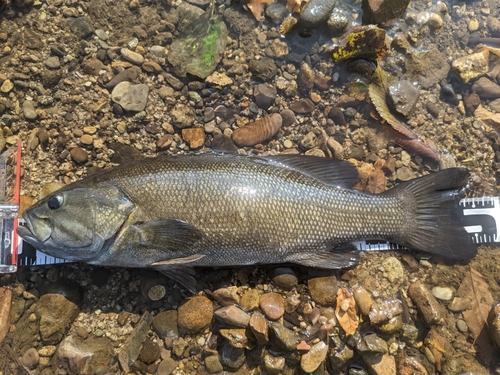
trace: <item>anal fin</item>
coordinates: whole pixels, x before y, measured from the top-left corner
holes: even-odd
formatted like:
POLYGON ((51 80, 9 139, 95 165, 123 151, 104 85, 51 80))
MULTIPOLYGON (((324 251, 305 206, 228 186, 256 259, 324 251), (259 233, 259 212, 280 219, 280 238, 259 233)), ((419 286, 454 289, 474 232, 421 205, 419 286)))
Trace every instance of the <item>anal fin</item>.
POLYGON ((360 260, 359 252, 353 244, 347 243, 349 244, 342 244, 328 251, 312 252, 305 252, 297 253, 287 257, 286 260, 296 264, 314 268, 329 269, 339 269, 351 267, 357 265, 360 260))

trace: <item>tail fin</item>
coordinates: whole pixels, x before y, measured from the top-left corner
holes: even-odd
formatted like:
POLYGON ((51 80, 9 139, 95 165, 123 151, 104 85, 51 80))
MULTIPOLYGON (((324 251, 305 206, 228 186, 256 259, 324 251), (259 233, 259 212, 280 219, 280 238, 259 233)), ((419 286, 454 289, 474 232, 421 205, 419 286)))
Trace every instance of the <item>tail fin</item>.
POLYGON ((401 240, 397 242, 412 249, 419 250, 452 259, 465 260, 473 258, 477 252, 477 247, 467 233, 460 219, 453 213, 452 209, 459 201, 459 190, 465 187, 469 174, 467 168, 448 168, 426 176, 402 183, 382 194, 389 196, 397 196, 407 202, 408 207, 413 209, 416 216, 416 226, 409 229, 401 240))

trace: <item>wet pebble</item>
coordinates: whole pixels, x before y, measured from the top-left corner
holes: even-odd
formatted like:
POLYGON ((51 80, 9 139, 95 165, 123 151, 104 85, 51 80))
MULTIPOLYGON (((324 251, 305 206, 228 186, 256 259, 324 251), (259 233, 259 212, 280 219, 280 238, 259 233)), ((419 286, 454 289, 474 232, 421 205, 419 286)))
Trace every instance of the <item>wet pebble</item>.
POLYGON ((426 369, 418 359, 417 357, 410 356, 406 356, 399 362, 398 369, 398 375, 427 375, 428 373, 426 369))
POLYGON ((144 61, 144 57, 140 54, 136 52, 130 50, 126 48, 122 48, 120 51, 121 56, 126 60, 136 65, 141 65, 144 61))
POLYGON ((225 325, 244 328, 247 327, 250 321, 250 316, 242 310, 235 306, 225 306, 215 311, 215 318, 220 322, 225 325))
POLYGON ((120 105, 124 110, 129 111, 134 111, 139 112, 145 109, 149 91, 149 87, 144 84, 133 84, 127 81, 123 81, 116 85, 111 93, 111 97, 112 101, 120 105))
POLYGON ((419 89, 410 82, 406 80, 401 80, 389 86, 389 96, 391 103, 396 110, 398 112, 407 117, 413 113, 415 106, 418 101, 419 97, 419 89))
POLYGON ((295 335, 293 331, 287 328, 281 324, 276 322, 270 322, 269 329, 269 335, 270 341, 280 349, 283 350, 291 351, 295 350, 297 345, 299 341, 297 336, 295 335))
POLYGON ((259 305, 264 314, 271 320, 277 320, 282 317, 285 311, 284 302, 283 297, 278 293, 273 292, 269 293, 265 293, 260 296, 259 305))
POLYGON ((234 286, 230 286, 232 287, 222 288, 216 289, 213 293, 213 297, 219 304, 223 306, 232 305, 240 305, 240 297, 238 294, 238 287, 234 286))
POLYGON ((453 290, 450 288, 446 287, 442 287, 436 286, 437 287, 433 287, 431 291, 434 296, 435 297, 440 300, 446 301, 450 301, 452 299, 453 295, 453 290))
POLYGON ((250 323, 250 328, 257 341, 258 345, 265 345, 269 341, 267 320, 265 318, 260 312, 256 311, 251 315, 249 325, 250 323))
POLYGON ((148 338, 143 342, 141 350, 139 355, 139 359, 144 363, 148 365, 154 363, 160 356, 160 348, 157 343, 148 338))
POLYGON ((417 328, 414 326, 410 324, 403 323, 401 329, 401 340, 411 345, 416 342, 419 333, 417 328))
POLYGON ((31 370, 33 369, 38 365, 40 357, 38 351, 34 348, 30 348, 23 354, 22 359, 21 359, 24 366, 31 370))
POLYGON ((440 305, 435 298, 422 281, 419 280, 414 282, 409 286, 408 291, 408 295, 416 305, 421 315, 424 322, 430 325, 439 323, 442 319, 442 314, 440 305))
POLYGON ((311 0, 305 4, 302 8, 299 15, 299 21, 301 25, 305 28, 310 29, 314 29, 325 23, 335 7, 336 1, 326 0, 311 0))
POLYGON ((96 368, 104 363, 109 363, 114 355, 113 348, 109 339, 104 337, 89 336, 85 341, 73 335, 71 335, 63 339, 58 346, 56 355, 61 364, 67 364, 68 373, 87 374, 92 374, 87 370, 96 368))
POLYGON ((500 98, 500 86, 495 83, 484 77, 480 77, 472 86, 472 90, 483 100, 500 98))
POLYGON ((383 354, 388 353, 388 347, 387 343, 382 338, 375 334, 368 334, 363 337, 361 341, 357 344, 357 348, 359 352, 363 355, 363 353, 374 353, 383 354))
POLYGON ((173 373, 176 368, 177 368, 178 364, 173 358, 166 358, 159 363, 156 374, 159 375, 169 375, 173 373))
POLYGON ((90 35, 94 32, 94 28, 90 20, 86 15, 81 17, 71 18, 68 19, 68 25, 70 29, 74 34, 82 39, 90 35))
POLYGON ((299 114, 304 114, 309 113, 313 111, 315 107, 314 103, 309 99, 307 98, 303 98, 293 102, 290 104, 290 108, 294 113, 299 114))
POLYGON ((368 316, 372 305, 372 299, 370 293, 363 288, 363 287, 359 287, 355 289, 354 288, 353 294, 356 304, 360 313, 365 316, 368 316))
POLYGON ((462 333, 467 333, 468 329, 468 327, 465 321, 461 319, 459 319, 458 321, 457 319, 456 325, 457 329, 462 333))
POLYGON ((44 343, 51 344, 58 343, 63 338, 69 327, 80 311, 77 305, 60 294, 45 294, 38 300, 36 313, 40 323, 40 333, 44 342, 44 343))
POLYGON ((394 317, 393 317, 386 322, 382 324, 377 327, 377 330, 383 333, 390 334, 397 332, 402 328, 403 318, 402 320, 402 315, 398 315, 394 317))
POLYGON ((273 137, 281 127, 282 123, 282 119, 280 115, 276 113, 270 115, 257 120, 252 123, 236 129, 232 134, 232 139, 235 144, 240 147, 254 146, 255 145, 263 142, 273 137))
POLYGON ((37 118, 37 114, 35 109, 34 102, 31 100, 25 100, 23 103, 22 108, 24 117, 29 120, 33 120, 37 118))
POLYGON ((274 60, 266 57, 258 60, 251 60, 249 63, 249 69, 255 76, 263 81, 269 80, 276 75, 278 69, 274 60))
POLYGON ((249 330, 242 328, 220 328, 219 331, 222 337, 228 341, 232 347, 237 348, 248 348, 253 345, 254 342, 252 334, 250 334, 249 330))
POLYGON ((363 357, 364 362, 368 367, 370 371, 373 375, 397 375, 395 358, 388 354, 366 353, 363 357))
POLYGON ((196 296, 189 299, 178 308, 178 323, 179 329, 187 333, 196 333, 201 331, 207 327, 211 323, 213 315, 213 306, 211 301, 207 298, 203 296, 196 296))
POLYGON ((242 295, 241 300, 241 304, 242 308, 248 311, 257 310, 259 307, 260 292, 256 289, 249 289, 242 295))
POLYGON ((391 300, 385 300, 375 303, 373 303, 370 311, 369 316, 371 324, 378 324, 383 323, 388 321, 395 316, 400 315, 403 311, 401 300, 393 299, 391 300))
POLYGON ((79 163, 83 163, 87 162, 88 158, 88 153, 83 149, 79 147, 74 147, 70 152, 71 158, 75 161, 79 163))
POLYGON ((161 312, 154 317, 152 322, 152 326, 154 330, 162 340, 167 337, 172 340, 176 340, 179 336, 177 321, 178 321, 178 315, 177 310, 169 310, 161 312))
POLYGON ((183 140, 186 141, 191 149, 196 149, 202 146, 203 146, 205 139, 205 132, 203 128, 184 128, 181 132, 183 140))
POLYGON ((282 111, 281 110, 280 114, 282 118, 282 126, 284 127, 288 127, 294 124, 295 124, 296 119, 295 115, 293 111, 289 109, 286 109, 282 111))
POLYGON ((209 356, 205 358, 205 366, 207 370, 210 374, 214 374, 219 373, 223 371, 223 367, 220 360, 218 355, 213 355, 215 356, 209 356))
POLYGON ((305 92, 308 92, 313 88, 315 75, 314 71, 308 63, 304 61, 304 62, 301 63, 299 71, 297 78, 297 81, 298 89, 305 92))
POLYGON ((278 22, 284 19, 288 12, 287 8, 282 4, 277 2, 273 2, 266 7, 265 12, 266 17, 273 21, 278 22))
POLYGON ((323 277, 318 277, 312 278, 308 280, 308 284, 309 292, 313 300, 317 303, 322 306, 327 306, 332 305, 336 302, 336 298, 338 289, 338 282, 335 276, 327 276, 323 277))
POLYGON ((292 269, 283 267, 279 267, 274 270, 273 273, 274 274, 272 279, 275 284, 286 290, 289 290, 297 286, 298 280, 296 273, 292 269))
POLYGON ((266 109, 273 105, 276 98, 277 92, 275 87, 271 85, 267 84, 258 84, 254 89, 254 94, 255 102, 259 108, 266 109))
POLYGON ((245 349, 241 348, 235 348, 228 343, 230 342, 224 341, 221 347, 220 352, 220 360, 222 365, 232 370, 236 370, 240 368, 244 363, 246 359, 245 353, 245 349))
POLYGON ((268 374, 281 374, 285 367, 285 358, 278 356, 274 356, 270 354, 266 354, 263 360, 263 364, 264 368, 268 374))
POLYGON ((334 35, 339 35, 343 33, 347 27, 349 23, 349 19, 342 13, 334 11, 335 12, 332 12, 328 19, 326 24, 330 32, 334 35))
POLYGON ((448 309, 453 312, 459 312, 464 311, 470 308, 471 304, 471 301, 467 298, 460 297, 456 297, 454 298, 453 298, 452 302, 447 305, 448 309))
POLYGON ((300 364, 302 369, 305 373, 311 373, 315 371, 324 361, 326 357, 328 350, 328 346, 322 340, 312 346, 310 350, 306 354, 302 355, 300 364))

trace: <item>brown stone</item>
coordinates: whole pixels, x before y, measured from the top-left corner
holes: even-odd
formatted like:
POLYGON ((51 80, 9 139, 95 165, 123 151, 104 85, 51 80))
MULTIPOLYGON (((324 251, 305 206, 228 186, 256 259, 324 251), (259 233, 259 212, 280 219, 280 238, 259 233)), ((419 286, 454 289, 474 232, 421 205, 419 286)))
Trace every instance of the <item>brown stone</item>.
POLYGON ((308 284, 309 291, 313 300, 322 306, 333 305, 336 301, 337 292, 338 288, 338 284, 337 280, 335 276, 327 276, 323 277, 317 277, 309 279, 308 284))
POLYGON ((84 163, 88 160, 88 156, 87 152, 83 149, 79 147, 74 147, 70 152, 71 158, 75 161, 79 163, 84 163))
POLYGON ((405 11, 411 0, 362 0, 363 20, 363 24, 377 24, 381 26, 386 26, 390 24, 402 15, 405 11))
POLYGON ((424 322, 431 325, 440 322, 442 319, 442 308, 430 291, 424 284, 421 280, 417 280, 409 286, 408 291, 408 295, 416 305, 421 315, 424 322))
POLYGON ((184 128, 186 129, 182 129, 182 136, 183 140, 187 142, 192 150, 201 147, 203 144, 205 140, 205 133, 203 129, 201 128, 184 128))
POLYGON ((250 318, 250 328, 257 341, 258 345, 264 345, 269 341, 268 334, 268 328, 267 321, 264 316, 259 311, 255 311, 250 318))
POLYGON ((213 316, 213 306, 211 301, 207 298, 203 296, 194 296, 188 300, 178 308, 178 325, 181 330, 187 333, 197 333, 208 327, 212 320, 213 316))
POLYGON ((255 122, 239 128, 232 133, 232 141, 239 147, 249 147, 263 142, 273 137, 279 130, 282 124, 282 117, 278 114, 273 114, 262 118, 255 121, 255 122))
POLYGON ((271 320, 276 320, 282 317, 285 311, 283 298, 280 294, 273 292, 269 293, 261 294, 259 302, 260 307, 266 316, 271 320))
POLYGON ((217 320, 224 324, 236 327, 240 327, 244 328, 248 326, 250 320, 250 316, 242 310, 235 306, 225 306, 215 311, 215 316, 217 320))
POLYGON ((315 371, 321 364, 325 360, 327 353, 328 349, 328 345, 321 341, 312 346, 310 350, 301 357, 301 366, 302 370, 306 373, 311 373, 315 371))

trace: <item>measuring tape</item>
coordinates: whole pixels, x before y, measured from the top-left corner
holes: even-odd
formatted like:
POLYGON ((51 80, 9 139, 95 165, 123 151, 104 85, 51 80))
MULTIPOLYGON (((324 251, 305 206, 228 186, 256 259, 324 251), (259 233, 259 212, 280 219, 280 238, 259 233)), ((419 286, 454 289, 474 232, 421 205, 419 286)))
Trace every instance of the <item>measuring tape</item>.
MULTIPOLYGON (((13 204, 6 202, 5 187, 5 181, 7 180, 6 167, 7 158, 16 151, 8 151, 0 155, 0 230, 1 234, 0 245, 0 274, 16 272, 18 266, 39 266, 64 263, 70 262, 68 260, 52 257, 34 248, 17 235, 17 226, 24 224, 23 220, 17 218, 19 205, 20 177, 21 142, 17 144, 16 185, 13 204)), ((496 243, 500 242, 500 197, 483 197, 481 198, 465 198, 460 201, 454 212, 461 220, 475 244, 496 243)), ((380 240, 366 240, 354 242, 358 250, 365 251, 399 250, 406 248, 400 245, 380 240)))

